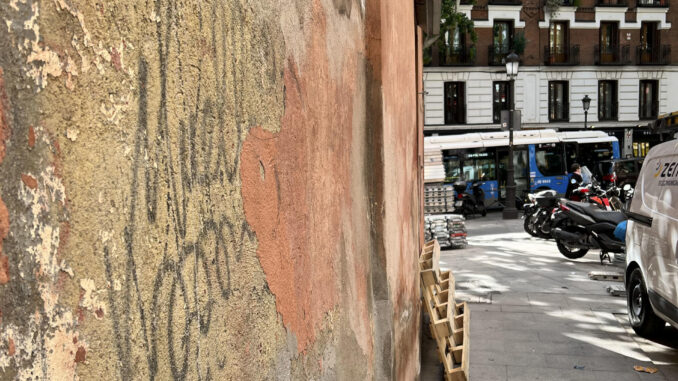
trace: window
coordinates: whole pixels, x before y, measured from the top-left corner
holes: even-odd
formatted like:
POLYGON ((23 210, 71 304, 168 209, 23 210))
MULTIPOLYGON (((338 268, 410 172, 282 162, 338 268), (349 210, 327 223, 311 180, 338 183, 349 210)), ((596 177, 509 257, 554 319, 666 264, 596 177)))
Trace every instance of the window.
POLYGON ((501 110, 509 110, 510 104, 510 81, 498 81, 493 83, 493 123, 501 123, 501 110))
POLYGON ((654 80, 641 80, 640 83, 639 106, 639 119, 656 119, 658 114, 658 81, 654 80))
POLYGON ((456 181, 461 179, 461 161, 458 155, 451 155, 444 151, 443 163, 444 163, 446 177, 445 178, 445 183, 452 183, 456 181))
POLYGON ((580 155, 578 163, 582 166, 586 166, 590 170, 594 170, 600 161, 612 159, 613 152, 611 143, 607 142, 600 143, 595 143, 579 144, 579 153, 580 155))
POLYGON ((495 21, 493 29, 493 42, 492 55, 490 58, 492 64, 502 64, 505 57, 510 51, 513 41, 513 22, 506 20, 504 21, 495 21))
POLYGON ((607 120, 617 120, 617 81, 599 81, 598 90, 598 118, 600 121, 607 120))
POLYGON ((650 64, 659 63, 659 38, 658 23, 654 22, 641 22, 640 44, 638 51, 638 59, 640 64, 650 64))
POLYGON ((536 151, 535 157, 538 171, 544 176, 560 176, 565 174, 566 170, 564 167, 563 152, 561 147, 553 142, 549 144, 540 144, 536 147, 536 151))
POLYGON ((470 58, 466 46, 466 34, 462 32, 458 26, 453 29, 453 30, 445 32, 443 40, 444 46, 442 47, 441 58, 443 65, 466 64, 470 62, 470 58))
MULTIPOLYGON (((529 190, 529 158, 527 149, 516 146, 514 149, 514 181, 516 185, 516 195, 520 195, 529 190)), ((508 149, 498 149, 498 182, 500 193, 500 198, 504 199, 506 196, 507 168, 508 164, 508 149)))
POLYGON ((444 112, 445 124, 463 124, 466 122, 465 117, 465 99, 464 94, 465 82, 446 82, 444 85, 444 112))
POLYGON ((556 21, 551 23, 549 30, 549 59, 550 63, 564 63, 568 61, 569 46, 568 35, 568 26, 567 22, 561 21, 556 21))
POLYGON ((600 27, 599 41, 600 45, 599 51, 600 57, 600 63, 614 63, 618 61, 618 35, 619 37, 618 27, 616 22, 601 22, 600 27))
POLYGON ((549 81, 549 121, 569 121, 569 105, 568 82, 564 81, 549 81))

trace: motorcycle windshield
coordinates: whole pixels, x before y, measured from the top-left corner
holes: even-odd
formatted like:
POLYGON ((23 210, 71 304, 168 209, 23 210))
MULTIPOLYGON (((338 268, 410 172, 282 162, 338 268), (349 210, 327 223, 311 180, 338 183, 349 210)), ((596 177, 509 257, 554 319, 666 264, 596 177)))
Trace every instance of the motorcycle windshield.
POLYGON ((581 167, 581 173, 583 180, 583 184, 590 184, 592 181, 592 172, 586 167, 588 166, 585 166, 581 167))

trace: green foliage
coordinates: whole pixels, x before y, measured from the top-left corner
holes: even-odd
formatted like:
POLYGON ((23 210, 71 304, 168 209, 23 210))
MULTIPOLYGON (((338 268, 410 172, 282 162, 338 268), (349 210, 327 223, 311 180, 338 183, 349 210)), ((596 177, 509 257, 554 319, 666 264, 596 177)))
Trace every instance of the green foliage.
MULTIPOLYGON (((470 36, 474 45, 477 41, 477 35, 475 32, 473 21, 467 18, 465 14, 457 12, 456 5, 456 0, 443 0, 441 6, 441 23, 440 30, 441 36, 445 34, 445 32, 452 31, 458 27, 461 32, 470 36)), ((475 0, 471 3, 475 5, 475 0)))
POLYGON ((524 33, 520 31, 520 33, 515 34, 513 41, 512 49, 516 54, 521 55, 522 55, 526 46, 527 42, 527 40, 524 33))
MULTIPOLYGON (((477 34, 475 30, 473 21, 467 18, 465 14, 457 12, 456 4, 456 0, 442 0, 441 7, 441 13, 440 36, 436 42, 440 52, 444 51, 446 47, 445 35, 449 32, 450 37, 458 27, 461 33, 469 36, 471 43, 469 50, 470 56, 474 58, 476 53, 477 34)), ((428 65, 432 62, 431 49, 429 48, 423 51, 424 65, 428 65)), ((467 4, 475 4, 475 0, 464 3, 467 4)))

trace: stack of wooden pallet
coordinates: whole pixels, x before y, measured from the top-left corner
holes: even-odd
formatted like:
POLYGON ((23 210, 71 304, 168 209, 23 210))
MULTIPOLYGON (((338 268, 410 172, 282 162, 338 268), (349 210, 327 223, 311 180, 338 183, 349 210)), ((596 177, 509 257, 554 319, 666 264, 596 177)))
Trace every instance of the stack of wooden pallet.
POLYGON ((466 302, 456 303, 455 296, 455 280, 450 271, 441 272, 439 267, 440 249, 438 242, 434 240, 425 244, 419 259, 420 278, 425 307, 430 319, 430 326, 431 334, 437 343, 439 357, 444 366, 446 381, 469 381, 469 349, 470 311, 467 306, 466 302))

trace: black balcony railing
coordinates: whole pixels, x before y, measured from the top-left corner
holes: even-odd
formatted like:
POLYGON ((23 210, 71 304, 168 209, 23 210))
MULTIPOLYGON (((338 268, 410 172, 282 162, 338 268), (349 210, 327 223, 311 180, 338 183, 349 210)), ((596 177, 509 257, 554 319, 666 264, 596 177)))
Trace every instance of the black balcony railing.
POLYGON ((627 0, 596 0, 596 1, 595 5, 601 7, 626 7, 629 5, 628 4, 627 0))
POLYGON ((636 63, 639 65, 665 65, 669 64, 671 53, 671 45, 662 45, 657 47, 645 46, 636 46, 636 63))
POLYGON ((637 0, 637 7, 668 7, 669 5, 669 0, 637 0))
POLYGON ((488 0, 488 4, 491 5, 522 5, 522 0, 488 0))
MULTIPOLYGON (((574 6, 574 4, 575 0, 562 0, 558 2, 560 6, 574 6)), ((543 0, 543 5, 546 6, 547 6, 547 1, 545 0, 543 0)))
POLYGON ((505 57, 510 53, 510 49, 506 47, 490 45, 488 48, 488 66, 499 66, 505 64, 505 57))
POLYGON ((573 45, 568 47, 558 47, 552 48, 548 46, 544 46, 544 53, 545 65, 562 65, 564 66, 579 65, 579 45, 573 45))
POLYGON ((630 46, 628 45, 619 46, 619 45, 607 47, 601 47, 597 44, 594 48, 594 61, 595 65, 626 65, 631 63, 630 58, 630 46))
POLYGON ((456 49, 452 47, 447 47, 440 51, 439 62, 440 66, 471 66, 475 64, 475 55, 468 49, 456 49))

